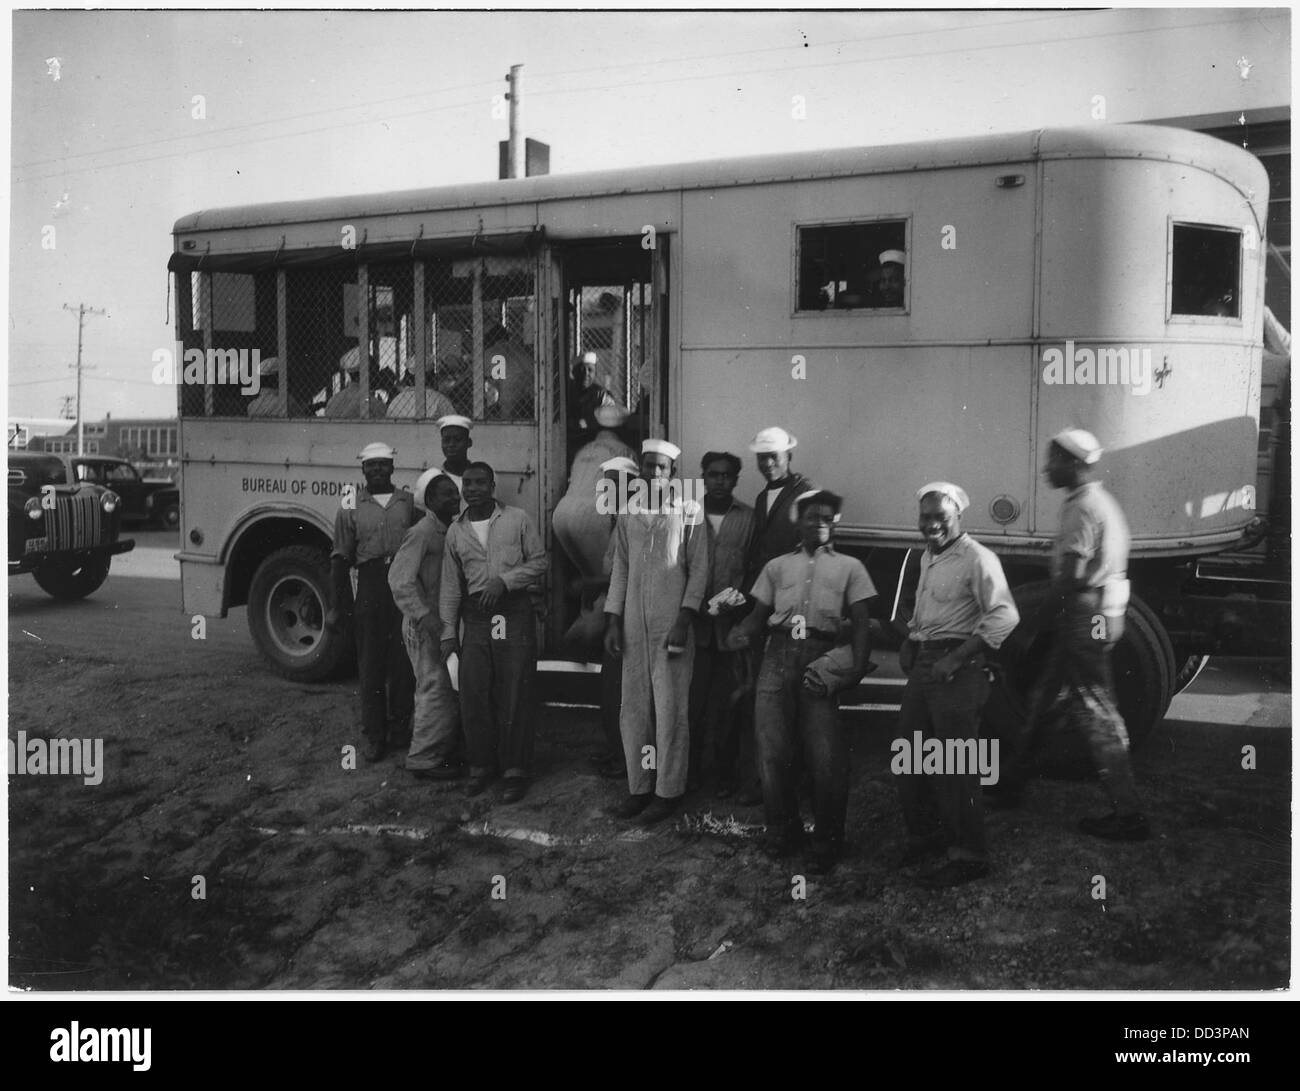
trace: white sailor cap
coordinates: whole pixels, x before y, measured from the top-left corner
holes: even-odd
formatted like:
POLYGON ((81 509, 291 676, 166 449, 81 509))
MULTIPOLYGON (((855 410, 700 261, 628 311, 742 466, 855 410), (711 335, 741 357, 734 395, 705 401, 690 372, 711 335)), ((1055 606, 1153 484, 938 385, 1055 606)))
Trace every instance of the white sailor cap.
POLYGON ((650 438, 643 441, 641 450, 642 454, 654 453, 666 455, 675 461, 681 456, 680 448, 668 441, 661 439, 650 438))
POLYGON ((634 460, 626 456, 617 456, 603 462, 600 466, 601 473, 616 472, 622 472, 635 473, 639 472, 639 468, 634 460))
POLYGON ((584 364, 589 364, 593 365, 598 364, 598 356, 596 352, 592 351, 587 351, 582 355, 581 362, 584 364))
POLYGON ((964 512, 970 503, 969 496, 961 487, 949 482, 941 481, 927 483, 917 490, 916 497, 919 502, 927 495, 933 493, 948 497, 956 506, 958 513, 964 512))
POLYGON ((1095 436, 1084 429, 1073 428, 1064 430, 1053 437, 1051 441, 1087 465, 1095 464, 1100 458, 1103 450, 1095 436))
POLYGON ((359 373, 360 368, 358 347, 354 346, 346 351, 339 359, 339 369, 348 373, 359 373))
POLYGON ((784 429, 778 426, 761 429, 755 436, 749 447, 752 452, 761 453, 785 452, 794 449, 797 445, 797 439, 784 429))
POLYGON ((273 356, 261 360, 259 368, 259 376, 263 378, 270 376, 278 376, 279 370, 279 360, 277 356, 273 356))
MULTIPOLYGON (((801 503, 807 499, 818 495, 826 490, 816 489, 811 489, 800 494, 791 505, 789 509, 789 518, 791 523, 798 524, 800 517, 799 508, 801 503)), ((839 524, 841 517, 841 513, 837 511, 834 515, 832 520, 834 524, 839 524)))
POLYGON ((416 507, 422 510, 427 510, 425 503, 425 496, 429 486, 436 478, 447 476, 443 470, 437 467, 431 467, 423 472, 417 480, 414 489, 414 500, 416 507))
POLYGON ((601 427, 610 428, 620 427, 630 415, 631 410, 624 406, 614 405, 601 405, 595 409, 594 416, 596 421, 601 427))
POLYGON ((382 442, 374 442, 367 445, 362 449, 357 457, 362 462, 384 459, 393 460, 395 452, 391 446, 382 442))
POLYGON ((448 415, 439 419, 437 423, 440 431, 448 427, 460 427, 467 431, 472 429, 473 423, 470 418, 459 415, 448 415))
POLYGON ((879 253, 879 263, 882 265, 893 263, 906 266, 906 256, 905 251, 898 249, 890 249, 879 253))

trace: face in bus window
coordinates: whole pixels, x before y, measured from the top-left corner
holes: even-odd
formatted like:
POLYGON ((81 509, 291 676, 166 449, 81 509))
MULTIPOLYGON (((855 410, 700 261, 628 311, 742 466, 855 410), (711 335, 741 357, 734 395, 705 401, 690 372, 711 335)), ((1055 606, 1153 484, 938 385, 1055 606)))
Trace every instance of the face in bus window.
POLYGON ((890 262, 881 267, 879 286, 879 293, 885 307, 903 307, 905 278, 903 266, 896 263, 890 262))

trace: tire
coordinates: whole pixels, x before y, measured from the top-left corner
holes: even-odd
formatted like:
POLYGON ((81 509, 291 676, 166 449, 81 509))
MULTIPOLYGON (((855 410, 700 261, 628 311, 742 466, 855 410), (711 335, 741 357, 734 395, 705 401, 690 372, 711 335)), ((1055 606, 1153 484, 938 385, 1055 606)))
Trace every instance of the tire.
MULTIPOLYGON (((1132 596, 1126 613, 1124 634, 1111 655, 1119 710, 1125 720, 1131 747, 1138 747, 1162 720, 1174 693, 1175 659, 1172 644, 1160 620, 1140 598, 1132 596)), ((1038 633, 1031 624, 1050 587, 1045 581, 1018 586, 1013 593, 1023 621, 999 650, 997 681, 985 710, 981 730, 990 737, 1015 736, 1024 720, 1031 688, 1046 666, 1051 647, 1051 636, 1038 633)), ((1045 771, 1062 775, 1076 775, 1091 768, 1091 760, 1083 741, 1057 729, 1046 738, 1040 752, 1045 771)))
POLYGON ((248 622, 251 635, 272 669, 288 680, 315 683, 344 673, 354 664, 353 636, 350 623, 334 634, 324 628, 324 615, 328 604, 329 560, 327 553, 312 546, 290 546, 270 554, 257 569, 250 584, 248 600, 248 622))
POLYGON ((111 567, 111 554, 96 554, 83 561, 49 561, 34 570, 33 575, 38 585, 54 598, 62 600, 77 600, 88 596, 98 589, 106 580, 111 567))

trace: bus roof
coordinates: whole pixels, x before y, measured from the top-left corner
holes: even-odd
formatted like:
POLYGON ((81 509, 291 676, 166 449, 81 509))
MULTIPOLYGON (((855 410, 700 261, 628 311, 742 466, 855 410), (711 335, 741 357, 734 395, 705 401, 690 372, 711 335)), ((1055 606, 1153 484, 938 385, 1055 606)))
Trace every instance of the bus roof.
POLYGON ((457 209, 484 208, 567 199, 697 189, 1075 158, 1133 158, 1180 162, 1219 175, 1238 188, 1262 216, 1267 177, 1257 159, 1225 141, 1189 131, 1158 126, 1098 124, 1090 127, 1054 129, 879 146, 792 152, 634 168, 451 185, 383 193, 256 204, 196 212, 177 219, 173 234, 457 209))

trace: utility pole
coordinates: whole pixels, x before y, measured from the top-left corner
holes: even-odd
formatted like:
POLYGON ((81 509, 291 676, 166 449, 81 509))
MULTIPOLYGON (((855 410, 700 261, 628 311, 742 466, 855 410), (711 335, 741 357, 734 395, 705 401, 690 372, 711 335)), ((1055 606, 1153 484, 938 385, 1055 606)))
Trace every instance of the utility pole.
POLYGON ((82 374, 85 369, 82 363, 82 354, 84 319, 87 314, 106 315, 106 310, 93 308, 82 303, 76 308, 64 303, 63 309, 77 313, 79 321, 78 330, 77 358, 75 366, 77 376, 76 399, 77 449, 78 456, 84 454, 84 444, 82 406, 82 374))
POLYGON ((60 410, 60 417, 70 420, 74 419, 74 402, 75 400, 73 395, 66 395, 61 398, 63 404, 60 410))
POLYGON ((521 107, 522 103, 522 65, 512 65, 506 78, 509 86, 507 97, 509 102, 508 143, 508 178, 520 178, 525 176, 525 144, 521 135, 522 127, 521 107))

